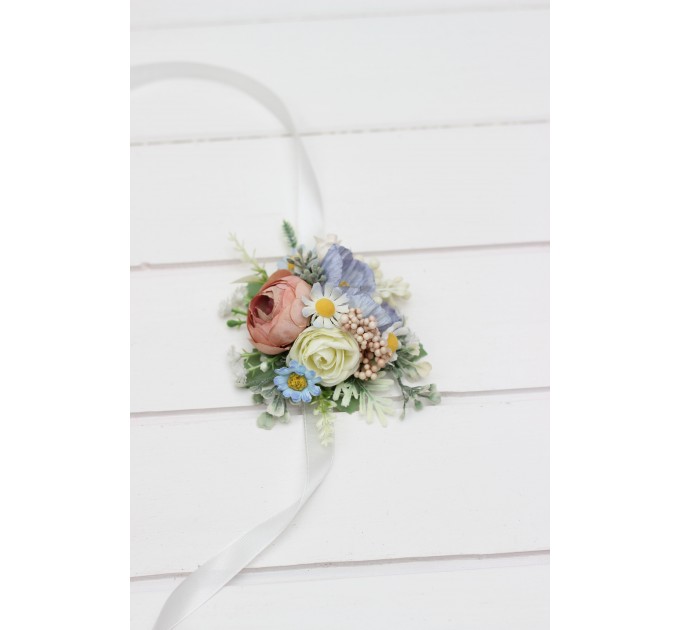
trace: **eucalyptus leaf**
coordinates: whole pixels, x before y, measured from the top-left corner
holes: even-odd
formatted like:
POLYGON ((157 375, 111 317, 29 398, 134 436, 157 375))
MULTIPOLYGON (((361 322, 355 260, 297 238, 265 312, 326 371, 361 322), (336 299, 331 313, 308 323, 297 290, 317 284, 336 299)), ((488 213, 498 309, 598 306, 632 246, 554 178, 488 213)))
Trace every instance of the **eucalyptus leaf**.
POLYGON ((272 429, 276 422, 276 418, 267 412, 263 412, 257 419, 257 423, 258 427, 263 428, 268 430, 272 429))
POLYGON ((265 384, 273 381, 274 375, 273 371, 269 370, 265 372, 257 369, 247 372, 246 379, 246 383, 247 387, 252 387, 265 384))
POLYGON ((267 408, 267 412, 273 416, 280 418, 286 413, 286 403, 284 398, 282 395, 276 394, 272 399, 267 408))

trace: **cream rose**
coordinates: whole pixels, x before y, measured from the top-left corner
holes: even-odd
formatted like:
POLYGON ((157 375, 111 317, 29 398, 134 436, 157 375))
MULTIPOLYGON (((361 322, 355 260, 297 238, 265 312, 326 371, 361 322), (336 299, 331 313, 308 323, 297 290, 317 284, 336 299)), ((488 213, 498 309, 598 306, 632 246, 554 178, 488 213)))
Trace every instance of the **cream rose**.
POLYGON ((312 370, 321 378, 320 384, 326 386, 333 386, 342 382, 357 371, 361 360, 361 354, 359 346, 355 339, 344 331, 338 328, 324 328, 308 327, 296 339, 291 348, 287 358, 288 362, 295 360, 302 364, 305 368, 312 370))

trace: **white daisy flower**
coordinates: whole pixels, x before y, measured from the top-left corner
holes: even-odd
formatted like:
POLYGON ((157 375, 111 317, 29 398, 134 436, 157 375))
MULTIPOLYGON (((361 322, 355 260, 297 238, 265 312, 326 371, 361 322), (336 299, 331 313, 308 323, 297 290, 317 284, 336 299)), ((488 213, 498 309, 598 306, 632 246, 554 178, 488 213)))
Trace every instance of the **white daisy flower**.
POLYGON ((320 283, 315 283, 312 288, 310 298, 302 297, 303 302, 305 306, 301 312, 304 317, 312 316, 312 323, 315 327, 331 328, 340 326, 340 319, 341 315, 349 311, 348 301, 350 300, 345 296, 340 288, 334 288, 327 284, 322 288, 320 283))
POLYGON ((402 322, 398 321, 393 324, 382 333, 382 338, 386 341, 386 345, 392 352, 388 360, 390 362, 396 361, 398 352, 403 346, 402 340, 405 343, 410 334, 410 330, 408 328, 404 327, 402 322))

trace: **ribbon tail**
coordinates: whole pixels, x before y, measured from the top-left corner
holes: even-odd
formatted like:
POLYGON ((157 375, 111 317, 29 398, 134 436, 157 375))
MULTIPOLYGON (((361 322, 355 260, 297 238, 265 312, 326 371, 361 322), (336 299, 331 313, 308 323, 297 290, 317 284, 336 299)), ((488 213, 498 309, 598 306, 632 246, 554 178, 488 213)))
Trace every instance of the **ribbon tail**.
POLYGON ((331 467, 333 456, 333 446, 321 446, 319 439, 314 416, 303 406, 306 459, 306 479, 304 489, 298 501, 259 524, 231 543, 215 556, 202 565, 184 580, 172 593, 163 607, 153 630, 170 630, 174 628, 216 594, 237 574, 274 541, 288 526, 306 502, 322 482, 331 467))

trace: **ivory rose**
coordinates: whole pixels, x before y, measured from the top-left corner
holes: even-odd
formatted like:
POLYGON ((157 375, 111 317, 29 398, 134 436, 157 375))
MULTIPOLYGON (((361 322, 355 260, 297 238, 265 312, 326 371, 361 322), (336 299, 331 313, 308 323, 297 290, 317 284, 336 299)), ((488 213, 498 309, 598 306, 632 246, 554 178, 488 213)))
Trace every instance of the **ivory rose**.
POLYGON ((309 327, 298 336, 290 350, 288 357, 288 362, 295 360, 306 368, 315 372, 321 379, 320 383, 325 386, 334 386, 344 381, 358 370, 361 359, 361 352, 358 344, 352 336, 338 328, 323 328, 309 327))
POLYGON ((264 354, 273 355, 279 354, 289 349, 296 338, 309 324, 309 317, 302 316, 303 303, 301 297, 309 297, 311 289, 310 285, 287 270, 279 270, 271 275, 268 280, 250 302, 247 317, 247 326, 253 345, 264 354))

